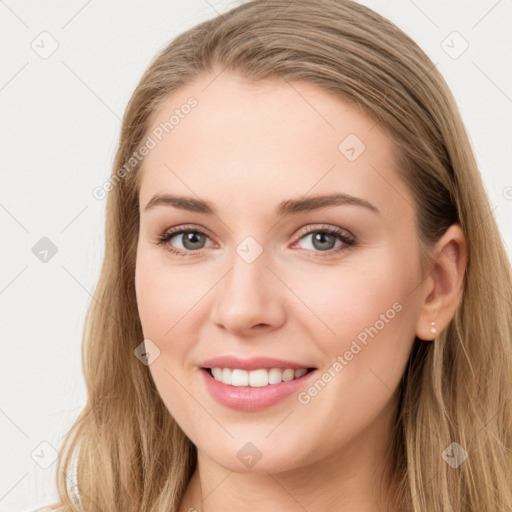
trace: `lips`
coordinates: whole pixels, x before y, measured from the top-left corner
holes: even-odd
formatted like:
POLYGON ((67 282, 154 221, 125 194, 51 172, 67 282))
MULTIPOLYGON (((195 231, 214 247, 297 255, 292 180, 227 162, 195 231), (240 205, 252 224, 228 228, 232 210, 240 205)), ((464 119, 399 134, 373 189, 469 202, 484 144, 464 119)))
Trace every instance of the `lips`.
POLYGON ((277 368, 282 370, 291 369, 295 370, 304 368, 307 369, 313 368, 311 364, 266 357, 254 357, 247 359, 243 359, 233 356, 229 356, 220 356, 203 361, 200 365, 200 367, 208 369, 215 368, 221 368, 242 369, 248 371, 260 369, 266 369, 277 368))
POLYGON ((242 359, 232 356, 221 356, 201 362, 200 374, 209 393, 217 402, 229 408, 249 412, 257 411, 271 406, 297 393, 308 384, 317 372, 310 364, 293 361, 288 361, 274 358, 260 357, 255 357, 248 359, 242 359), (269 381, 265 385, 264 376, 258 375, 256 381, 251 382, 251 374, 264 372, 270 377, 271 373, 278 374, 293 373, 294 377, 274 384, 269 381), (213 372, 220 376, 219 370, 228 374, 228 383, 235 373, 235 382, 228 384, 215 378, 213 372), (244 374, 248 374, 247 382, 238 380, 247 378, 244 374), (296 371, 298 376, 294 376, 296 371))

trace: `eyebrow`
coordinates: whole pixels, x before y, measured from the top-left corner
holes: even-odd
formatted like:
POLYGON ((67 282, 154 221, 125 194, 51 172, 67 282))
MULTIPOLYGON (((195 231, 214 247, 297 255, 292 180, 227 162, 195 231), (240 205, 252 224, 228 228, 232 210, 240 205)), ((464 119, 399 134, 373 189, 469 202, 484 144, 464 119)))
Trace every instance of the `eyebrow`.
MULTIPOLYGON (((276 215, 280 217, 284 217, 301 213, 313 211, 331 206, 346 205, 354 205, 364 207, 375 213, 380 213, 377 207, 364 199, 341 193, 311 196, 306 198, 302 197, 294 199, 289 199, 281 202, 276 209, 276 215)), ((144 212, 159 206, 166 206, 204 214, 217 216, 217 211, 213 204, 208 201, 183 196, 179 196, 168 194, 155 194, 144 208, 144 212)))

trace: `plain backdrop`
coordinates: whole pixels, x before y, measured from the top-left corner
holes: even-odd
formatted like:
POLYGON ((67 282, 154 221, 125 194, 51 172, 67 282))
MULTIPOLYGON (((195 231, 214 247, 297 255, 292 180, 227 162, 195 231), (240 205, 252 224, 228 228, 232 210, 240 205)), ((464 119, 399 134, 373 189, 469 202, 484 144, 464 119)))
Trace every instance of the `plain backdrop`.
MULTIPOLYGON (((2 257, 0 281, 2 352, 0 367, 1 390, 0 419, 1 436, 0 511, 24 511, 55 501, 55 458, 65 434, 85 402, 85 389, 81 371, 81 335, 85 315, 98 276, 104 249, 105 200, 94 199, 91 191, 108 180, 116 148, 122 114, 133 89, 154 54, 179 33, 238 4, 231 2, 196 0, 104 1, 96 0, 50 1, 0 0, 0 51, 1 161, 0 216, 2 239, 2 257)), ((493 209, 510 256, 512 252, 512 175, 510 168, 512 149, 512 73, 510 64, 512 4, 511 0, 449 1, 403 0, 383 1, 362 1, 397 24, 426 51, 451 86, 467 127, 493 209)))

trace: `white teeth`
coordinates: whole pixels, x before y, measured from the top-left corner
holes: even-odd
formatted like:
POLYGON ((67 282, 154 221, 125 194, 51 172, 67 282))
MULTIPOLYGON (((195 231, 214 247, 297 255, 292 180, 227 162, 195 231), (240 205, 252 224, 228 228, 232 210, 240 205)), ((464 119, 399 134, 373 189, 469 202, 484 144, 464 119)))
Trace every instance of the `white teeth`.
POLYGON ((269 375, 267 370, 263 369, 253 370, 248 373, 249 382, 249 386, 254 387, 261 387, 269 385, 269 375))
POLYGON ((222 382, 226 384, 231 385, 232 381, 232 370, 228 368, 223 368, 225 369, 222 369, 223 374, 222 375, 222 382))
POLYGON ((269 374, 268 379, 269 384, 277 384, 281 382, 282 382, 282 370, 276 368, 272 368, 268 373, 269 374))
POLYGON ((232 373, 231 384, 231 385, 236 386, 248 386, 249 384, 249 375, 247 371, 246 370, 238 369, 233 369, 232 373))
POLYGON ((223 379, 223 369, 219 368, 212 368, 211 370, 215 379, 219 381, 222 381, 223 379))
POLYGON ((216 380, 225 384, 237 387, 243 386, 258 387, 263 387, 269 385, 290 381, 301 377, 307 373, 307 368, 295 369, 288 369, 282 370, 277 368, 273 368, 269 370, 265 369, 260 369, 249 371, 241 369, 219 368, 211 368, 212 375, 216 380))

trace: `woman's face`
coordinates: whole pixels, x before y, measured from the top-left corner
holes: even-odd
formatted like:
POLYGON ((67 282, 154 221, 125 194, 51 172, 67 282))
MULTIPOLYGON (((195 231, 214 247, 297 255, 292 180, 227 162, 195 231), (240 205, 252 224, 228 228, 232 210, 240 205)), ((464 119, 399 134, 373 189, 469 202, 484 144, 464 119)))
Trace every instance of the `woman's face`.
POLYGON ((420 260, 412 195, 397 175, 396 163, 388 137, 375 122, 357 108, 310 84, 275 81, 253 84, 225 71, 217 77, 205 77, 171 95, 152 120, 140 189, 140 230, 137 253, 136 292, 152 377, 168 410, 205 459, 234 471, 284 471, 342 455, 353 461, 378 460, 391 433, 397 390, 414 339, 419 309, 420 260), (216 376, 226 382, 217 381, 205 368, 214 367, 216 376), (209 362, 214 357, 236 358, 209 362), (172 229, 167 241, 157 244, 172 229), (301 369, 316 369, 302 375, 301 369))

